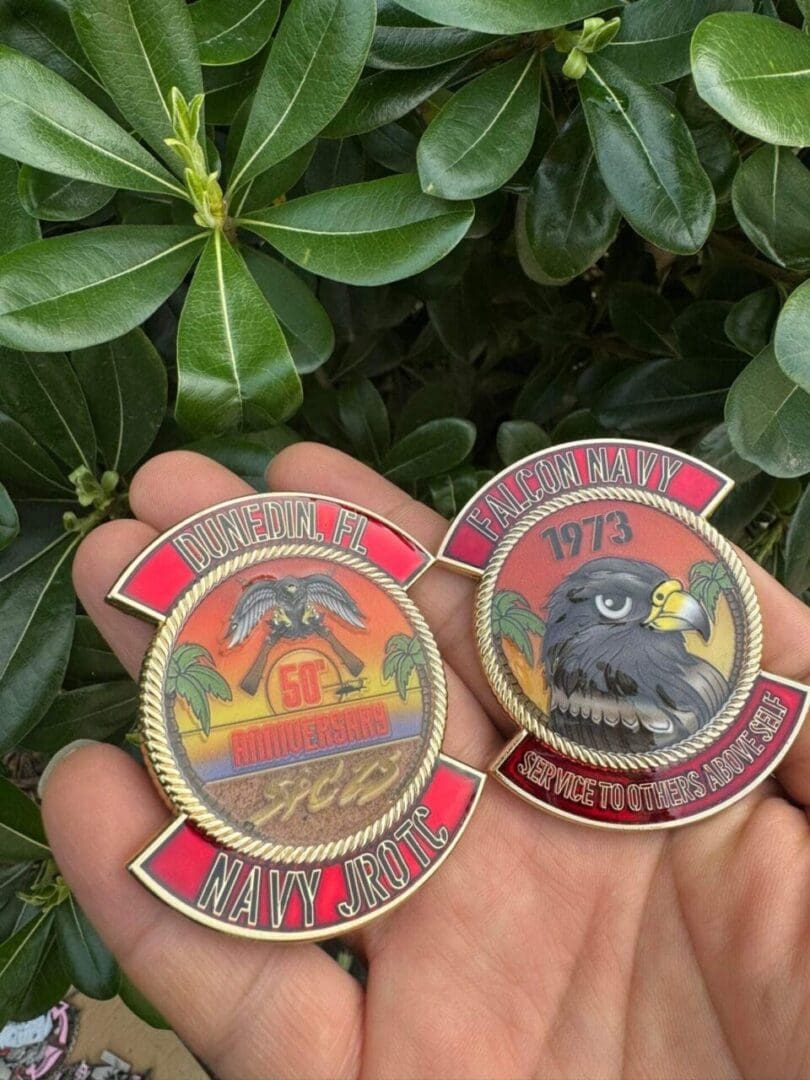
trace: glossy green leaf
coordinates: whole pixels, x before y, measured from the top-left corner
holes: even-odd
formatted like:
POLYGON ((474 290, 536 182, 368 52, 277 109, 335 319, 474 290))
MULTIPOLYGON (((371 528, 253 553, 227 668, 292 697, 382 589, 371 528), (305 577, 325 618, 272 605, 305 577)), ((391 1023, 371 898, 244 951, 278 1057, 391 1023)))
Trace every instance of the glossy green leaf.
POLYGON ((88 738, 100 741, 115 735, 124 727, 133 726, 137 718, 138 688, 131 680, 118 679, 113 681, 84 686, 58 693, 44 715, 34 728, 23 737, 22 741, 26 748, 50 755, 77 739, 88 738))
POLYGON ((0 130, 0 153, 51 173, 118 188, 185 196, 183 190, 151 155, 104 112, 58 75, 28 57, 0 45, 0 109, 4 118, 0 130))
POLYGON ((674 317, 672 306, 659 292, 649 286, 630 281, 619 283, 612 288, 609 298, 609 312, 613 327, 623 340, 635 348, 661 356, 673 352, 673 340, 671 330, 674 317))
POLYGON ((106 467, 121 473, 130 471, 147 452, 165 416, 167 400, 167 381, 164 363, 149 339, 141 329, 135 329, 123 337, 73 353, 72 363, 83 388, 106 467))
POLYGON ((28 431, 38 444, 66 466, 66 475, 82 464, 92 471, 95 465, 96 440, 86 402, 76 375, 63 354, 22 353, 0 348, 0 410, 11 416, 28 431))
POLYGON ((685 358, 704 358, 707 363, 714 364, 725 361, 732 361, 738 364, 746 359, 729 339, 726 333, 725 325, 732 306, 731 302, 716 300, 700 300, 688 305, 681 311, 672 324, 678 353, 685 358))
POLYGON ((686 430, 720 417, 731 376, 719 365, 711 365, 698 361, 662 359, 636 365, 610 382, 601 394, 595 410, 597 417, 605 427, 660 437, 662 432, 686 430))
POLYGON ((69 659, 65 679, 65 687, 72 688, 110 681, 127 680, 128 676, 122 665, 89 617, 85 615, 77 615, 69 659))
POLYGON ((293 414, 300 405, 302 390, 293 360, 275 315, 239 255, 219 231, 211 235, 188 292, 178 331, 178 392, 176 417, 183 428, 198 435, 237 430, 254 430, 273 426, 293 414))
POLYGON ((356 454, 362 459, 376 466, 380 464, 390 445, 390 427, 387 409, 378 391, 370 380, 362 378, 345 381, 340 387, 338 394, 338 408, 341 423, 349 438, 356 454))
POLYGON ((498 454, 504 465, 508 466, 530 455, 547 448, 550 444, 549 438, 545 431, 538 425, 531 421, 523 420, 511 420, 503 422, 499 427, 496 438, 496 443, 498 454))
POLYGON ((786 586, 796 594, 801 594, 810 588, 810 485, 804 491, 791 519, 787 535, 785 549, 785 573, 784 578, 786 586))
POLYGON ((19 922, 25 902, 16 894, 29 888, 35 879, 40 861, 25 863, 12 863, 0 865, 0 941, 3 941, 14 933, 23 923, 19 922))
POLYGON ((66 480, 66 475, 23 427, 4 413, 0 412, 0 461, 2 465, 2 479, 14 494, 48 496, 58 498, 70 498, 73 493, 72 485, 66 480))
POLYGON ((402 484, 432 477, 450 470, 461 463, 472 450, 476 437, 476 428, 470 421, 453 418, 446 418, 425 423, 393 445, 382 461, 381 468, 385 475, 396 484, 402 484))
POLYGON ((62 961, 76 989, 92 998, 104 1000, 116 996, 120 983, 120 971, 113 957, 71 894, 55 910, 55 924, 58 943, 62 961))
POLYGON ((132 982, 122 973, 118 992, 122 1000, 133 1013, 150 1026, 157 1029, 169 1029, 169 1024, 132 982))
POLYGON ((170 99, 172 89, 177 86, 187 101, 204 91, 196 40, 187 5, 181 0, 67 0, 72 23, 83 49, 121 113, 158 155, 165 159, 177 174, 183 176, 183 163, 163 141, 173 135, 170 99))
POLYGON ((807 421, 810 411, 810 396, 786 376, 778 364, 773 348, 769 346, 760 355, 753 359, 738 377, 729 394, 726 406, 726 421, 732 445, 741 456, 776 477, 796 477, 810 471, 810 426, 807 421))
POLYGON ((588 74, 578 83, 587 122, 602 177, 625 218, 642 237, 666 250, 683 254, 695 252, 705 243, 714 222, 715 198, 711 183, 698 158, 694 142, 687 126, 672 104, 657 90, 637 83, 600 56, 590 57, 588 74))
POLYGON ((402 175, 336 189, 299 198, 243 220, 242 224, 259 235, 291 260, 306 269, 332 279, 358 285, 379 285, 418 273, 440 260, 462 239, 475 214, 471 204, 449 202, 423 194, 416 176, 402 175))
POLYGON ((752 243, 769 258, 783 267, 804 271, 810 270, 810 170, 789 150, 778 147, 761 147, 744 162, 735 179, 732 192, 734 211, 741 226, 752 243))
POLYGON ((36 803, 7 779, 0 777, 0 862, 12 863, 40 860, 49 856, 50 852, 44 833, 40 811, 36 803))
POLYGON ((203 76, 206 99, 206 119, 209 124, 229 125, 235 122, 240 110, 248 106, 263 70, 268 50, 262 50, 259 54, 247 61, 234 65, 212 67, 208 66, 203 69, 203 76))
POLYGON ((62 538, 26 564, 17 565, 13 555, 19 541, 0 554, 0 749, 9 750, 38 722, 58 691, 66 668, 73 630, 75 600, 70 577, 71 558, 78 540, 64 533, 62 538))
POLYGON ((605 10, 611 6, 603 0, 516 0, 397 0, 400 6, 436 23, 496 34, 517 34, 556 27, 605 10))
POLYGON ((230 65, 242 62, 254 56, 269 40, 277 22, 281 5, 279 0, 197 0, 189 9, 198 44, 201 62, 206 65, 230 65))
POLYGON ((810 282, 805 282, 790 295, 782 310, 777 322, 774 337, 774 349, 778 363, 785 375, 805 391, 810 393, 810 282))
POLYGON ((50 221, 78 221, 102 209, 115 197, 115 191, 109 187, 56 175, 25 165, 20 170, 18 191, 21 204, 30 217, 50 221))
POLYGON ((18 168, 16 163, 9 158, 0 157, 0 255, 17 249, 40 238, 40 230, 37 223, 26 210, 20 197, 18 189, 18 168))
POLYGON ((4 1024, 15 1015, 17 1007, 25 998, 35 981, 44 955, 49 944, 53 923, 53 913, 40 910, 34 917, 0 945, 0 1024, 4 1024))
POLYGON ((578 111, 550 147, 533 178, 525 205, 519 213, 517 232, 518 250, 524 270, 532 279, 544 284, 564 284, 583 273, 602 257, 616 236, 621 219, 616 203, 606 188, 597 164, 584 115, 578 111))
POLYGON ((541 59, 537 52, 531 51, 490 69, 457 92, 440 111, 421 139, 417 153, 418 170, 423 189, 427 193, 450 199, 479 198, 503 186, 521 166, 531 150, 539 115, 540 97, 541 59))
POLYGON ((0 482, 0 551, 13 541, 19 533, 19 520, 17 512, 9 494, 4 485, 0 482))
POLYGON ((419 106, 456 76, 465 65, 465 60, 449 62, 422 70, 402 71, 380 71, 360 80, 339 113, 325 129, 323 134, 330 138, 342 138, 371 131, 399 119, 419 106))
POLYGON ((46 239, 0 258, 0 343, 16 349, 52 351, 85 347, 121 335, 145 320, 181 282, 191 262, 200 251, 205 236, 199 229, 155 226, 111 226, 46 239))
POLYGON ((810 142, 810 36, 784 22, 755 14, 719 13, 703 21, 694 34, 691 49, 693 76, 698 93, 714 109, 734 126, 762 141, 784 146, 807 146, 810 142))
POLYGON ((390 172, 408 173, 416 171, 416 151, 422 131, 418 123, 405 117, 403 121, 387 124, 373 131, 360 136, 360 142, 367 157, 390 172))
POLYGON ((244 255, 247 266, 281 325, 289 349, 299 374, 308 374, 323 365, 332 354, 335 344, 334 330, 326 312, 311 290, 300 277, 286 266, 264 252, 246 248, 244 255))
MULTIPOLYGON (((22 997, 18 998, 13 1010, 12 1019, 16 1021, 34 1020, 51 1008, 53 1003, 62 1000, 70 991, 70 979, 62 963, 54 931, 54 914, 52 910, 48 915, 50 922, 49 932, 45 949, 30 984, 22 997)), ((40 910, 32 907, 33 912, 40 910)))
POLYGON ((780 299, 777 290, 771 287, 748 294, 733 306, 726 319, 725 326, 726 337, 739 349, 753 357, 761 352, 770 341, 779 311, 780 299))
POLYGON ((495 43, 498 39, 490 35, 442 26, 379 25, 378 22, 368 59, 368 66, 381 69, 399 70, 406 69, 422 69, 454 61, 472 54, 495 43))
POLYGON ((759 468, 741 457, 732 446, 725 422, 717 425, 704 435, 694 447, 693 454, 730 477, 738 484, 756 477, 760 472, 759 468))
POLYGON ((626 73, 642 82, 650 84, 670 82, 690 73, 690 44, 693 32, 703 18, 720 11, 753 11, 753 0, 664 0, 637 0, 621 9, 621 25, 617 35, 603 53, 606 58, 622 67, 626 73))
POLYGON ((286 158, 321 132, 339 111, 360 76, 373 35, 376 12, 374 0, 292 0, 282 20, 257 89, 229 186, 233 193, 251 179, 286 158))
POLYGON ((316 146, 316 141, 305 145, 288 157, 247 183, 236 195, 232 209, 232 214, 237 217, 244 213, 268 207, 279 197, 286 194, 301 179, 311 162, 316 146))
POLYGON ((210 457, 234 472, 257 490, 267 490, 266 469, 277 453, 301 439, 289 426, 281 425, 263 432, 205 438, 189 444, 187 448, 210 457))

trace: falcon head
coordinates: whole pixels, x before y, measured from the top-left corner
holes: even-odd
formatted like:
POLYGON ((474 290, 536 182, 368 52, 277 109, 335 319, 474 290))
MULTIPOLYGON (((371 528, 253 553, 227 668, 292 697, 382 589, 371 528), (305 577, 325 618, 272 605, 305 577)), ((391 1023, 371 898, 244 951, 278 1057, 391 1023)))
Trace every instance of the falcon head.
POLYGON ((712 627, 706 609, 682 584, 653 563, 621 558, 598 558, 579 567, 556 588, 549 599, 542 658, 551 695, 551 726, 561 731, 569 729, 587 745, 617 749, 640 750, 675 742, 704 726, 719 710, 729 693, 726 679, 713 665, 689 652, 684 635, 695 632, 708 641, 712 627))

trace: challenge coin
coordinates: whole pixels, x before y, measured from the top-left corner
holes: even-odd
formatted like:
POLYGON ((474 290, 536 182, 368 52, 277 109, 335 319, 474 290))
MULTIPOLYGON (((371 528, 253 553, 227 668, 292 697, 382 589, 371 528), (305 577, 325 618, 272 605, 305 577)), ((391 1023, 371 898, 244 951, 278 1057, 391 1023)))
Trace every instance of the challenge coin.
POLYGON ((523 798, 557 814, 595 825, 629 828, 673 827, 703 817, 740 798, 775 768, 801 726, 810 690, 761 670, 762 624, 755 590, 736 551, 706 519, 733 486, 727 477, 687 455, 649 444, 615 440, 595 440, 555 447, 522 460, 494 478, 466 506, 451 527, 438 557, 448 565, 476 576, 475 635, 485 673, 498 701, 523 730, 494 763, 493 775, 523 798))
POLYGON ((153 892, 194 919, 242 935, 289 940, 334 936, 388 910, 420 885, 442 862, 460 836, 480 793, 483 775, 440 754, 448 703, 443 668, 433 636, 406 591, 431 564, 431 556, 411 537, 360 509, 319 496, 251 495, 203 511, 163 535, 126 570, 108 597, 112 603, 159 623, 141 674, 141 727, 146 761, 177 819, 132 862, 131 871, 153 892))

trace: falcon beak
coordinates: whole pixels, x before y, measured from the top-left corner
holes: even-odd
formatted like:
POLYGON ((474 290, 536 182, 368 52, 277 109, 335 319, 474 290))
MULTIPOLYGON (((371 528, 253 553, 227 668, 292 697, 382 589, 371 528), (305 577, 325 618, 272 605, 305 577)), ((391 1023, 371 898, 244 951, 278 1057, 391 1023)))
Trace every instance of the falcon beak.
POLYGON ((662 583, 653 590, 650 614, 643 624, 659 631, 685 631, 694 630, 700 633, 705 640, 709 639, 711 627, 708 615, 703 605, 690 593, 684 590, 681 582, 673 578, 662 583))

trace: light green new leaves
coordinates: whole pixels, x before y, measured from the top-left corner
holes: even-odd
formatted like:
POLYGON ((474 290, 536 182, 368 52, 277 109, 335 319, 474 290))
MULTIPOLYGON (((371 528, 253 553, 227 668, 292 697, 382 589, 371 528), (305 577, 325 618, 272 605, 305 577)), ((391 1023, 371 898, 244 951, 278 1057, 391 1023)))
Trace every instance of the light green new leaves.
POLYGON ((810 170, 786 148, 765 146, 760 148, 745 161, 736 175, 732 191, 734 211, 741 226, 752 243, 777 264, 791 269, 810 270, 810 170))
POLYGON ((692 67, 696 87, 701 97, 728 121, 743 131, 766 142, 787 146, 810 146, 810 36, 784 22, 761 15, 722 13, 711 16, 700 24, 692 40, 692 67))
POLYGON ((810 471, 810 426, 807 421, 810 411, 810 396, 783 373, 776 360, 773 348, 769 346, 744 369, 731 388, 726 405, 726 419, 730 441, 739 455, 776 477, 796 477, 810 471))
POLYGON ((323 276, 355 285, 379 285, 418 273, 447 255, 464 236, 474 216, 474 207, 468 203, 452 203, 423 194, 416 175, 402 175, 320 192, 287 202, 240 222, 262 237, 298 265, 323 276))
POLYGON ((16 162, 4 157, 0 157, 0 255, 14 250, 38 239, 40 235, 39 225, 25 210, 18 195, 18 168, 16 162))
POLYGON ((449 199, 480 198, 505 184, 524 162, 532 146, 539 117, 541 62, 538 52, 518 56, 486 72, 460 89, 439 112, 420 141, 417 153, 418 170, 424 192, 449 199))
POLYGON ((805 392, 810 393, 810 282, 806 282, 793 292, 784 306, 777 322, 774 338, 774 347, 779 366, 788 378, 799 385, 805 392))
POLYGON ((397 0, 400 6, 436 23, 496 34, 516 34, 560 26, 610 8, 612 5, 604 0, 397 0))
POLYGON ((184 192, 142 146, 105 113, 58 75, 26 56, 0 45, 0 111, 4 119, 0 129, 0 153, 48 172, 118 188, 183 196, 184 192))
POLYGON ((604 184, 595 157, 584 116, 578 111, 552 144, 533 179, 525 205, 520 214, 517 231, 518 251, 524 271, 533 279, 545 284, 564 284, 583 273, 602 256, 615 238, 621 219, 617 206, 604 184))
POLYGON ((41 816, 37 805, 7 779, 0 777, 0 862, 21 862, 38 860, 48 857, 49 851, 42 824, 41 816))
POLYGON ((187 7, 183 0, 69 0, 70 15, 77 37, 121 113, 153 149, 170 163, 173 170, 182 175, 183 165, 163 140, 172 136, 170 97, 173 86, 177 87, 188 101, 204 91, 196 40, 187 7))
POLYGON ((198 0, 189 9, 200 52, 202 64, 219 66, 239 63, 255 55, 268 41, 277 22, 280 9, 280 0, 198 0))
POLYGON ((178 394, 176 414, 179 423, 192 434, 206 434, 271 427, 295 413, 302 400, 301 384, 279 323, 241 258, 219 231, 211 235, 190 287, 178 328, 178 394))
POLYGON ((121 335, 144 321, 177 288, 206 236, 199 229, 158 226, 109 226, 99 229, 67 234, 33 244, 0 258, 0 343, 17 349, 51 351, 80 348, 121 335))
POLYGON ((601 173, 607 187, 626 219, 640 235, 660 248, 680 254, 694 253, 703 246, 713 226, 715 213, 715 195, 709 178, 700 163, 692 136, 678 111, 659 91, 636 82, 600 56, 590 57, 588 73, 578 84, 585 114, 601 173))
POLYGON ((376 13, 375 0, 292 0, 273 42, 267 62, 256 92, 229 186, 231 194, 252 178, 290 155, 321 132, 344 104, 361 73, 373 35, 376 13))
POLYGON ((136 329, 112 341, 72 353, 72 363, 84 391, 104 462, 107 467, 120 473, 128 472, 144 455, 149 448, 164 418, 167 400, 167 379, 163 361, 142 329, 136 329))

